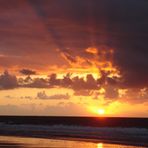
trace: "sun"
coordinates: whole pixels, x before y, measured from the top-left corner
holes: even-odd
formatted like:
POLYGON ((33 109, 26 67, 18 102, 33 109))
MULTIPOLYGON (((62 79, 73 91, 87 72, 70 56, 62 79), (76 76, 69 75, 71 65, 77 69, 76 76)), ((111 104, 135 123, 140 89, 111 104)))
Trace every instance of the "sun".
POLYGON ((98 111, 97 111, 99 115, 104 115, 105 114, 105 110, 103 109, 98 109, 98 111))
POLYGON ((103 108, 95 106, 90 106, 89 109, 93 114, 102 116, 106 114, 106 110, 103 108))

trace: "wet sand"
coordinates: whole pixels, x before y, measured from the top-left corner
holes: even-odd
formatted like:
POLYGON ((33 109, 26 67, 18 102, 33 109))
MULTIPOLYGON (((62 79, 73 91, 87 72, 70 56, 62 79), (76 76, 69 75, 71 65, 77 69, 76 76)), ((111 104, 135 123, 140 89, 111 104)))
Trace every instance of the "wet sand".
POLYGON ((144 146, 132 146, 125 144, 118 143, 118 144, 109 143, 109 141, 102 141, 89 139, 77 138, 57 138, 53 139, 35 138, 24 137, 8 136, 0 136, 0 148, 8 148, 12 147, 13 148, 46 148, 76 148, 74 147, 85 148, 83 147, 88 148, 144 148, 144 146))
POLYGON ((0 148, 22 148, 22 146, 16 143, 12 143, 8 141, 7 142, 5 141, 0 141, 0 148))

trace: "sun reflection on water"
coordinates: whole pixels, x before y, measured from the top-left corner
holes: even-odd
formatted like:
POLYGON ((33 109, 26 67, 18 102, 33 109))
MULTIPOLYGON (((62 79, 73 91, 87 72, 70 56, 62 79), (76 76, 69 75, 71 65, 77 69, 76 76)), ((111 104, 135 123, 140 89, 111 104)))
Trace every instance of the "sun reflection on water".
POLYGON ((98 143, 97 146, 97 148, 103 148, 103 143, 98 143))
MULTIPOLYGON (((59 139, 51 139, 37 138, 33 138, 27 137, 29 138, 24 137, 20 137, 6 136, 0 136, 0 148, 3 147, 7 147, 7 146, 15 148, 46 148, 50 147, 58 148, 56 147, 63 148, 77 148, 75 147, 84 148, 141 148, 138 146, 131 146, 119 144, 111 144, 101 143, 96 143, 88 141, 81 141, 80 139, 76 140, 69 139, 65 140, 59 139)), ((140 147, 143 148, 145 147, 140 147)))

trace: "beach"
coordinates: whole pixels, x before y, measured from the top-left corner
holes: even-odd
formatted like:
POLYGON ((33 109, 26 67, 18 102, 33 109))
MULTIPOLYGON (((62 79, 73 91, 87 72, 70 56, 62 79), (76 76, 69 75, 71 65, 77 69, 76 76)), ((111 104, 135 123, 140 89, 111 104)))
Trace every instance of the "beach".
POLYGON ((98 141, 91 141, 84 139, 86 140, 75 138, 76 139, 70 138, 60 139, 52 139, 36 138, 24 137, 6 136, 0 136, 0 147, 9 148, 11 147, 16 148, 50 148, 73 148, 77 147, 82 148, 144 148, 144 146, 133 146, 122 144, 114 144, 98 141))
POLYGON ((83 147, 92 147, 102 148, 107 147, 116 148, 128 147, 132 148, 139 147, 148 147, 148 131, 147 124, 148 120, 143 118, 139 119, 129 118, 103 118, 81 117, 82 118, 76 117, 18 117, 15 116, 11 117, 1 116, 0 121, 0 139, 1 147, 39 147, 79 147, 74 145, 79 145, 83 147))
POLYGON ((99 143, 108 144, 112 146, 111 144, 128 146, 139 147, 148 147, 148 141, 147 143, 148 133, 148 129, 142 128, 122 128, 101 127, 87 127, 73 126, 55 125, 51 126, 39 125, 15 125, 1 124, 0 128, 0 132, 1 138, 0 136, 1 145, 9 147, 13 144, 13 147, 20 147, 20 144, 24 141, 23 145, 25 145, 29 142, 32 145, 34 141, 37 143, 41 140, 39 139, 45 139, 40 143, 40 147, 44 147, 43 142, 48 143, 45 145, 50 145, 54 143, 56 138, 56 144, 54 145, 60 145, 57 147, 65 147, 68 143, 69 145, 69 141, 74 141, 74 144, 85 144, 83 143, 84 141, 87 145, 89 143, 93 143, 91 147, 96 147, 95 145, 99 143), (66 144, 65 146, 62 146, 63 143, 66 144), (22 138, 19 137, 24 137, 22 138))

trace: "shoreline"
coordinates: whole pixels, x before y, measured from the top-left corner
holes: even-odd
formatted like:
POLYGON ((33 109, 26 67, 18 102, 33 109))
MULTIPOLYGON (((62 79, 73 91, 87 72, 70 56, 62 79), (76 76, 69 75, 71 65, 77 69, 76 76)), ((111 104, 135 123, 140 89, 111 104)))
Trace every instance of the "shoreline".
MULTIPOLYGON (((84 137, 86 138, 71 136, 50 136, 46 137, 48 136, 45 136, 41 135, 43 136, 35 135, 37 136, 31 135, 24 135, 18 134, 14 135, 10 134, 0 134, 0 138, 1 136, 4 137, 9 137, 24 138, 32 138, 52 140, 59 140, 74 141, 86 142, 95 143, 97 144, 98 143, 113 144, 129 146, 135 146, 148 147, 148 142, 144 143, 140 143, 140 145, 138 142, 125 140, 120 140, 120 141, 115 139, 109 140, 101 138, 99 139, 92 138, 88 138, 84 137)), ((0 143, 1 145, 1 140, 0 143)))
POLYGON ((77 126, 57 125, 50 126, 40 125, 28 125, 6 124, 2 123, 4 124, 0 124, 0 135, 3 136, 10 136, 23 137, 38 138, 64 140, 82 141, 95 143, 102 142, 112 144, 119 144, 135 146, 143 146, 148 147, 148 140, 147 142, 148 136, 148 129, 146 128, 135 128, 127 127, 129 128, 115 127, 89 127, 77 126))

